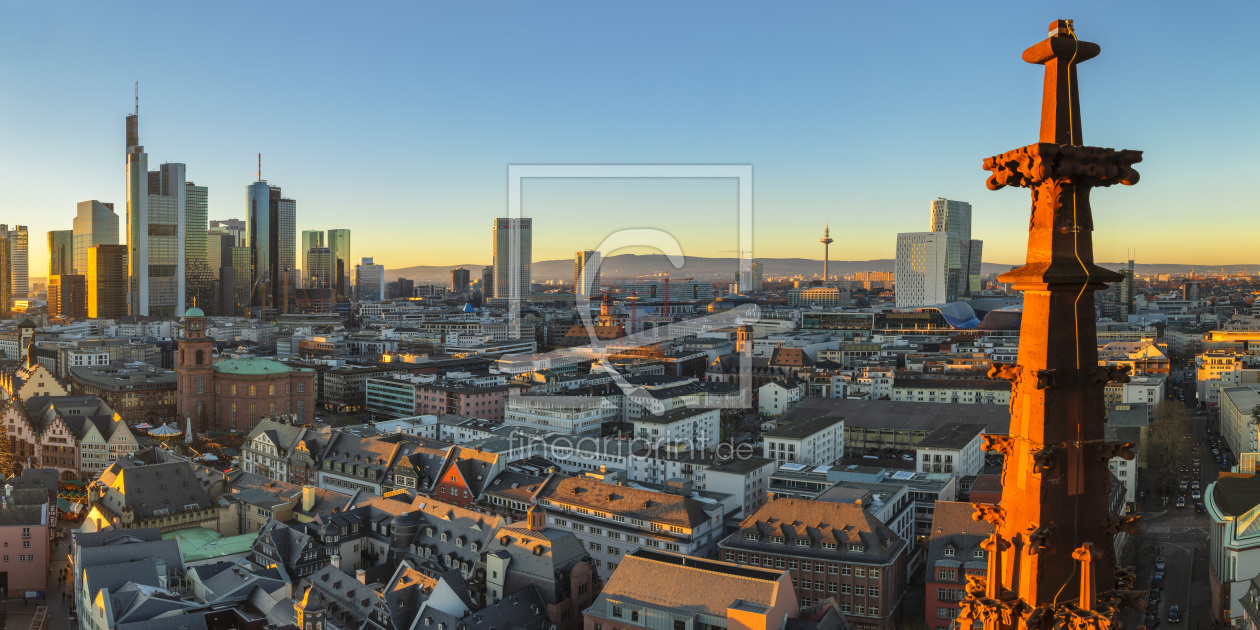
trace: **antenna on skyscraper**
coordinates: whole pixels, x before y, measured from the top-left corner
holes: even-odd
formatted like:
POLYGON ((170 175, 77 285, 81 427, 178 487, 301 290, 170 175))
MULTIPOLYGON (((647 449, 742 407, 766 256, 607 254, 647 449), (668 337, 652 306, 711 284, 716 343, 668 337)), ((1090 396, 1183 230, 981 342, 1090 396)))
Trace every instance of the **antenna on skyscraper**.
POLYGON ((139 98, 138 79, 135 83, 135 114, 138 118, 138 102, 139 98))
POLYGON ((261 176, 261 153, 258 153, 258 171, 257 173, 258 181, 262 181, 261 176))

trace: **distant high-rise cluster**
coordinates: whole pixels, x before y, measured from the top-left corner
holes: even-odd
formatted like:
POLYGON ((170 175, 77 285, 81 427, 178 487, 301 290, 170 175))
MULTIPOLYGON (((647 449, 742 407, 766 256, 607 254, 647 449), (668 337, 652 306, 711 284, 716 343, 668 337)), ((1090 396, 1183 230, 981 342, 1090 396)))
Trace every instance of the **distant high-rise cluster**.
POLYGON ((466 292, 469 288, 471 280, 469 269, 457 268, 451 271, 451 288, 452 292, 459 293, 466 292))
POLYGON ((592 250, 576 251, 574 262, 574 294, 579 299, 590 299, 592 295, 598 294, 600 290, 600 277, 598 265, 600 256, 599 252, 592 250), (593 269, 589 266, 593 261, 596 265, 593 269))
POLYGON ((971 239, 971 205, 966 202, 942 199, 931 202, 931 232, 898 233, 895 268, 895 300, 897 308, 909 308, 929 306, 957 301, 959 297, 981 290, 981 271, 982 241, 971 239))
POLYGON ((514 298, 525 300, 530 294, 532 280, 532 218, 496 218, 493 222, 492 242, 493 246, 493 297, 502 300, 514 298), (512 290, 513 285, 518 290, 514 297, 512 290))
POLYGON ((8 273, 8 281, 10 289, 10 299, 23 299, 29 296, 29 278, 28 274, 29 254, 29 235, 26 226, 19 225, 9 226, 0 224, 0 232, 4 233, 9 250, 10 266, 8 273))

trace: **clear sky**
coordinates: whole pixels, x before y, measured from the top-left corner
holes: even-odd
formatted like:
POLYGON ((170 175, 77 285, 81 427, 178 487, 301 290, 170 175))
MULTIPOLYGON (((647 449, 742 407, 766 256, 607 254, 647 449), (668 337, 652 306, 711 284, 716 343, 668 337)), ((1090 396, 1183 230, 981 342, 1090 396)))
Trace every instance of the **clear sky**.
MULTIPOLYGON (((1103 54, 1080 68, 1086 143, 1145 151, 1140 185, 1094 192, 1097 258, 1114 261, 1135 247, 1139 262, 1214 264, 1260 262, 1253 247, 1260 221, 1253 184, 1260 166, 1255 30, 1260 6, 1253 2, 1197 6, 1154 2, 956 3, 750 2, 400 2, 36 3, 0 2, 0 221, 30 225, 32 277, 46 273, 46 230, 69 229, 76 201, 114 201, 124 222, 124 116, 131 111, 133 82, 141 81, 141 139, 153 162, 184 161, 190 179, 210 187, 210 218, 244 218, 245 189, 263 153, 263 176, 298 201, 299 229, 351 228, 354 256, 372 256, 389 267, 488 263, 491 218, 505 214, 507 163, 748 163, 755 169, 755 254, 761 257, 819 257, 823 222, 832 226, 832 259, 892 258, 896 232, 926 230, 929 200, 941 196, 973 203, 973 237, 985 240, 985 261, 1017 264, 1023 258, 1029 201, 1027 190, 986 191, 981 159, 1037 140, 1042 68, 1021 62, 1021 50, 1043 38, 1052 18, 1074 18, 1080 38, 1100 43, 1103 54)), ((713 256, 736 247, 733 182, 567 182, 533 182, 525 188, 524 212, 535 219, 535 259, 567 258, 619 227, 658 227, 674 233, 691 255, 713 256)))

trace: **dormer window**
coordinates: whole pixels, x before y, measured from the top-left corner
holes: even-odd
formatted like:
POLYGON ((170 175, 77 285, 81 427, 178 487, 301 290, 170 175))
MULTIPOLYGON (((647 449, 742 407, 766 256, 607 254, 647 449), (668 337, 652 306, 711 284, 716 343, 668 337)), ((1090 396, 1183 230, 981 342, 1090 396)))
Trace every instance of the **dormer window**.
POLYGON ((837 544, 833 542, 824 542, 820 544, 823 550, 833 550, 837 549, 837 544))
POLYGON ((782 544, 786 541, 783 536, 770 536, 770 542, 777 544, 782 544))
POLYGON ((810 547, 810 540, 806 538, 797 538, 795 541, 795 545, 799 547, 810 547))
POLYGON ((848 544, 848 551, 853 552, 857 552, 859 553, 864 551, 864 545, 860 544, 848 544))
POLYGON ((985 558, 985 551, 982 549, 974 549, 973 552, 973 558, 985 558))
POLYGON ((947 557, 953 557, 955 554, 955 550, 951 547, 945 547, 943 550, 943 555, 947 557))
POLYGON ((760 540, 760 534, 750 533, 745 536, 746 540, 751 541, 756 541, 760 540))

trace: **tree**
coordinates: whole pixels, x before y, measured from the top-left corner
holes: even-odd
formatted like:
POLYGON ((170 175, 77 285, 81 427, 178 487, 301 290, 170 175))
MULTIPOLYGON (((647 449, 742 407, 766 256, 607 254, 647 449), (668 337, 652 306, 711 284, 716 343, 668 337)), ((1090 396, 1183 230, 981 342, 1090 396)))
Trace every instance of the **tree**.
POLYGON ((6 436, 0 440, 0 473, 6 478, 12 475, 14 470, 14 463, 12 451, 12 444, 11 439, 6 436))
POLYGON ((1180 470, 1187 465, 1193 456, 1194 450, 1190 436, 1191 426, 1190 416, 1183 405, 1166 401, 1160 403, 1156 409, 1155 419, 1148 428, 1145 444, 1140 447, 1146 454, 1148 472, 1151 476, 1154 490, 1161 495, 1166 497, 1175 494, 1180 482, 1180 470))

